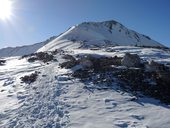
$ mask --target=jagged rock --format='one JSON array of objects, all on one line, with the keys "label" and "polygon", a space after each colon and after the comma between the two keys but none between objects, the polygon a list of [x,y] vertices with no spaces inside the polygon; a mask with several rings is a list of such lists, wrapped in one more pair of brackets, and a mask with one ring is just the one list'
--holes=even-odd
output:
[{"label": "jagged rock", "polygon": [[48,62],[52,60],[53,60],[54,57],[52,57],[54,56],[47,53],[43,52],[40,52],[36,54],[36,55],[38,59],[38,60],[42,60],[44,62]]},{"label": "jagged rock", "polygon": [[37,52],[39,53],[34,53],[27,55],[22,56],[21,58],[23,59],[24,58],[29,58],[27,59],[28,61],[29,62],[33,62],[37,60],[43,61],[44,63],[54,60],[54,56],[53,55],[46,52]]},{"label": "jagged rock", "polygon": [[23,77],[20,78],[22,82],[30,84],[31,83],[35,82],[38,76],[38,72],[35,72],[30,75],[27,75]]},{"label": "jagged rock", "polygon": [[139,67],[141,63],[140,57],[136,54],[134,54],[126,53],[122,60],[121,59],[121,63],[123,66],[132,67]]}]

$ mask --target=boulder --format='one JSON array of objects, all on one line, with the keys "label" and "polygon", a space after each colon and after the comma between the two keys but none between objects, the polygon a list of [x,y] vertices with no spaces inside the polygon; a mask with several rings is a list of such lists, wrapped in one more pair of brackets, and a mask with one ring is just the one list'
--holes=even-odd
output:
[{"label": "boulder", "polygon": [[141,61],[139,56],[136,54],[134,54],[126,53],[122,60],[121,59],[121,63],[123,66],[130,67],[139,67],[141,65]]}]

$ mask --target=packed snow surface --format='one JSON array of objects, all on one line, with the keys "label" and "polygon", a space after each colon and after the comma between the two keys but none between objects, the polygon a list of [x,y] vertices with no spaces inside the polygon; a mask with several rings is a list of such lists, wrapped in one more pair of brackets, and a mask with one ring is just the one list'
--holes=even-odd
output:
[{"label": "packed snow surface", "polygon": [[[103,90],[104,89],[99,89],[91,83],[83,83],[78,80],[67,75],[73,71],[69,69],[60,68],[59,63],[63,62],[65,61],[59,53],[56,56],[57,61],[47,63],[49,64],[38,61],[30,63],[25,59],[18,57],[5,58],[7,62],[6,64],[0,67],[0,127],[5,128],[104,128],[102,127],[111,128],[170,128],[170,107],[161,103],[157,100],[147,97],[142,97],[134,101],[132,95],[119,89],[116,82],[112,84],[112,88]],[[170,53],[161,50],[128,46],[120,46],[116,47],[104,48],[99,50],[81,49],[75,49],[67,52],[73,55],[91,54],[95,56],[105,55],[106,56],[116,56],[114,55],[122,56],[127,52],[139,54],[142,59],[148,60],[153,59],[158,62],[162,62],[166,64],[170,64]],[[20,78],[36,71],[40,72],[36,81],[30,84],[26,84],[21,82]]]}]

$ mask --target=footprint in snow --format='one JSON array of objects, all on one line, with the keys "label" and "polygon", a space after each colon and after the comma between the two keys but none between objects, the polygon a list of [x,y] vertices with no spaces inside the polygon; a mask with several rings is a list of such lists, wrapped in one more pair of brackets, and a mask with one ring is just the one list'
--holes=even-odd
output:
[{"label": "footprint in snow", "polygon": [[144,118],[144,116],[140,115],[131,115],[131,117],[136,119],[139,120],[143,120]]},{"label": "footprint in snow", "polygon": [[0,91],[1,92],[7,91],[3,89]]},{"label": "footprint in snow", "polygon": [[7,95],[7,97],[12,97],[14,95]]},{"label": "footprint in snow", "polygon": [[56,76],[55,78],[59,81],[68,81],[69,79],[69,77],[67,76]]},{"label": "footprint in snow", "polygon": [[112,99],[105,99],[105,104],[107,105],[106,108],[107,109],[112,109],[116,107],[117,105],[117,103]]},{"label": "footprint in snow", "polygon": [[3,86],[7,86],[13,84],[14,82],[12,78],[8,78],[4,83]]},{"label": "footprint in snow", "polygon": [[24,95],[17,95],[18,100],[21,100],[26,98],[28,96]]},{"label": "footprint in snow", "polygon": [[141,124],[143,123],[132,121],[119,120],[114,123],[114,124],[119,127],[122,128],[150,128],[148,126]]}]

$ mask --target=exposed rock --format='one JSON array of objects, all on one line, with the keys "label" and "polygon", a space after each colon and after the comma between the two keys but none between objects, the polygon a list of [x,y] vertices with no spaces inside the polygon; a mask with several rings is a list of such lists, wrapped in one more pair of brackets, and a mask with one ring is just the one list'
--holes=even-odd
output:
[{"label": "exposed rock", "polygon": [[39,60],[35,57],[30,57],[30,59],[29,57],[27,61],[30,62],[36,62],[34,61]]},{"label": "exposed rock", "polygon": [[61,52],[59,51],[61,50],[56,49],[50,53],[54,54],[52,55],[55,55]]},{"label": "exposed rock", "polygon": [[75,61],[75,58],[71,55],[67,55],[69,54],[65,55],[64,54],[63,59],[72,60],[70,61]]},{"label": "exposed rock", "polygon": [[81,59],[79,63],[80,63],[80,66],[81,64],[83,68],[89,68],[93,66],[93,64],[91,60],[87,58],[82,58],[84,59]]},{"label": "exposed rock", "polygon": [[77,65],[79,63],[76,61],[70,60],[59,64],[60,67],[63,68],[67,68],[65,69],[71,68]]},{"label": "exposed rock", "polygon": [[38,72],[35,72],[30,75],[27,75],[23,77],[20,78],[22,82],[30,84],[31,83],[35,82],[38,76]]},{"label": "exposed rock", "polygon": [[36,55],[38,59],[38,60],[42,60],[44,62],[48,62],[52,60],[53,60],[54,56],[53,58],[53,55],[43,52],[40,52],[36,54]]},{"label": "exposed rock", "polygon": [[29,58],[27,59],[28,61],[29,62],[33,62],[39,60],[44,62],[44,63],[54,60],[54,56],[53,55],[46,52],[37,52],[39,53],[34,53],[27,55],[22,56],[21,58]]},{"label": "exposed rock", "polygon": [[0,66],[4,65],[6,62],[6,60],[0,60]]},{"label": "exposed rock", "polygon": [[167,70],[167,68],[164,64],[160,64],[152,60],[153,61],[149,61],[151,62],[145,64],[145,69],[148,71],[152,71],[150,72],[155,71],[163,71]]},{"label": "exposed rock", "polygon": [[139,67],[141,63],[140,57],[136,54],[134,54],[126,53],[122,60],[121,59],[121,63],[123,66],[132,67]]},{"label": "exposed rock", "polygon": [[160,70],[158,70],[148,71],[143,65],[142,67],[140,63],[140,58],[135,56],[134,58],[137,58],[137,62],[132,59],[133,63],[133,66],[141,66],[138,68],[116,68],[115,64],[115,60],[120,60],[120,58],[116,57],[110,57],[112,58],[107,57],[103,57],[97,58],[90,56],[87,57],[82,59],[77,60],[77,63],[82,65],[89,66],[89,68],[80,69],[73,72],[72,76],[75,77],[79,78],[82,82],[92,82],[92,83],[100,88],[99,86],[105,86],[108,88],[112,86],[114,81],[117,80],[119,81],[119,86],[124,90],[130,92],[135,95],[137,96],[143,94],[160,100],[161,102],[166,103],[170,103],[170,82],[169,75],[170,77],[170,72],[165,65],[159,64],[153,62],[148,64],[155,66],[157,67],[155,68]]}]

